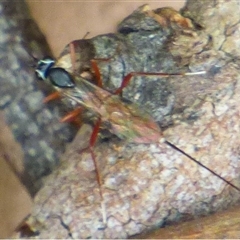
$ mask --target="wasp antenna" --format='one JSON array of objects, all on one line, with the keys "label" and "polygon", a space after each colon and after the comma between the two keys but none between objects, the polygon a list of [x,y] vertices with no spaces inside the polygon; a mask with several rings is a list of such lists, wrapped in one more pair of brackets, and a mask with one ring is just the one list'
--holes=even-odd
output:
[{"label": "wasp antenna", "polygon": [[82,39],[84,39],[91,33],[89,31],[87,32],[86,33],[83,37]]},{"label": "wasp antenna", "polygon": [[[29,56],[36,62],[40,61],[39,60],[38,58],[34,56],[31,52],[27,51],[26,51]],[[25,43],[24,44],[25,46]]]},{"label": "wasp antenna", "polygon": [[38,61],[40,60],[32,54],[28,53],[30,57],[32,57],[33,60],[37,62]]},{"label": "wasp antenna", "polygon": [[36,64],[29,64],[27,65],[33,68],[37,67],[36,66]]},{"label": "wasp antenna", "polygon": [[165,142],[164,143],[168,145],[172,148],[183,154],[183,155],[187,157],[191,160],[194,161],[194,162],[202,167],[207,170],[220,179],[235,189],[240,192],[240,188],[233,184],[229,181],[224,178],[209,168],[208,167],[197,160],[195,159],[191,156],[176,146],[169,142],[170,141],[165,140]]},{"label": "wasp antenna", "polygon": [[34,63],[30,63],[27,65],[33,68],[36,68],[37,64],[37,62],[40,60],[31,53],[27,51],[27,54],[32,58],[33,62]]}]

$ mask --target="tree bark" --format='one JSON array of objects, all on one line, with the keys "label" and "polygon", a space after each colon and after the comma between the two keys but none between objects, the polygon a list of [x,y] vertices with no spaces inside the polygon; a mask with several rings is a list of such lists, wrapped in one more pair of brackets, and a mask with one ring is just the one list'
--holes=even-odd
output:
[{"label": "tree bark", "polygon": [[[138,9],[118,25],[118,33],[98,36],[93,39],[75,40],[76,62],[76,73],[92,77],[90,69],[90,58],[111,58],[108,62],[98,62],[105,88],[111,91],[119,86],[124,76],[131,72],[181,72],[206,70],[206,74],[201,76],[173,77],[162,79],[145,76],[132,80],[123,93],[123,97],[139,105],[149,113],[162,127],[163,137],[239,187],[239,109],[239,66],[238,57],[239,53],[236,39],[239,33],[239,3],[231,1],[188,1],[181,14],[171,9],[162,9],[150,10],[145,6]],[[126,238],[178,220],[189,219],[214,212],[235,204],[239,201],[239,192],[174,149],[161,142],[149,144],[128,143],[113,136],[106,141],[99,141],[94,150],[103,182],[102,186],[104,203],[106,207],[107,224],[103,223],[101,201],[92,158],[88,152],[80,152],[88,143],[90,132],[89,127],[83,127],[63,157],[61,166],[48,179],[35,198],[35,208],[27,222],[38,238]],[[57,65],[72,71],[68,45],[58,59]]]},{"label": "tree bark", "polygon": [[[32,65],[37,63],[32,59],[32,55],[40,59],[44,56],[51,54],[44,37],[30,15],[27,7],[24,1],[13,2],[0,2],[1,20],[0,29],[2,38],[0,51],[1,55],[0,76],[1,85],[0,92],[0,108],[3,112],[7,124],[12,131],[15,139],[21,146],[23,150],[24,171],[18,174],[30,193],[33,195],[37,192],[41,185],[42,177],[50,173],[58,163],[59,158],[64,149],[65,144],[73,139],[75,129],[60,124],[58,120],[61,114],[67,108],[51,105],[46,106],[43,102],[44,96],[52,90],[46,86],[37,83]],[[58,134],[58,138],[54,137]]]}]

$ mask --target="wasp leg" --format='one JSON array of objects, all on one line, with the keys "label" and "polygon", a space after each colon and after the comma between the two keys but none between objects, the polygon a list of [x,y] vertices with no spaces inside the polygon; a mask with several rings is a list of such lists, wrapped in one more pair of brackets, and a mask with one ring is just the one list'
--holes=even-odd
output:
[{"label": "wasp leg", "polygon": [[[122,81],[121,86],[112,93],[115,94],[121,94],[123,89],[128,85],[131,79],[135,76],[159,76],[163,77],[176,76],[184,76],[197,75],[204,74],[207,72],[203,71],[200,71],[198,72],[177,73],[155,73],[137,72],[131,72],[126,75]],[[97,61],[106,61],[104,62],[110,61],[113,57],[113,56],[109,58],[100,58],[92,59],[91,62],[92,68],[95,74],[97,85],[98,86],[102,88],[103,87],[100,70],[98,66]]]},{"label": "wasp leg", "polygon": [[95,78],[96,84],[97,86],[101,88],[103,88],[103,86],[100,70],[98,66],[97,62],[108,62],[112,59],[113,59],[116,54],[120,51],[120,47],[118,46],[116,49],[115,53],[111,56],[107,58],[95,58],[91,60],[91,67],[94,73],[96,80]]},{"label": "wasp leg", "polygon": [[46,97],[44,98],[43,102],[46,103],[47,103],[53,100],[61,98],[61,96],[60,92],[56,91],[57,92],[54,92]]},{"label": "wasp leg", "polygon": [[136,72],[132,72],[126,75],[123,80],[120,87],[118,89],[117,88],[113,94],[121,94],[122,90],[128,85],[131,79],[135,76],[159,76],[163,77],[178,76],[196,75],[204,74],[207,72],[203,71],[199,71],[201,72],[197,72],[177,73],[170,73],[172,74],[166,73],[154,73]]},{"label": "wasp leg", "polygon": [[70,122],[74,124],[76,127],[80,128],[82,126],[83,122],[81,116],[81,115],[84,110],[82,107],[79,107],[74,110],[70,112],[60,119],[60,122],[63,123],[67,122],[70,123]]},{"label": "wasp leg", "polygon": [[[96,142],[100,128],[101,122],[101,120],[100,117],[95,125],[92,133],[91,136],[88,149],[89,149],[92,155],[93,155],[95,154],[93,152],[93,148]],[[94,158],[94,165],[96,170],[97,180],[100,187],[102,183],[100,175],[98,169],[97,163],[95,157],[94,155]]]},{"label": "wasp leg", "polygon": [[112,57],[108,58],[100,58],[92,59],[91,62],[91,66],[95,76],[96,85],[101,88],[103,88],[103,86],[100,70],[97,64],[98,61],[103,61],[107,62],[111,60]]},{"label": "wasp leg", "polygon": [[[106,217],[107,219],[106,213],[106,209],[103,196],[102,189],[102,181],[97,162],[93,149],[94,146],[97,140],[98,135],[100,128],[101,123],[101,119],[99,118],[96,123],[90,138],[89,146],[82,150],[81,151],[81,152],[85,151],[89,151],[91,155],[94,165],[96,173],[97,182],[99,187],[99,191],[101,200],[101,207],[102,211],[103,223],[106,224]],[[108,58],[102,58],[92,59],[91,62],[91,66],[93,71],[94,71],[96,83],[97,86],[102,88],[103,87],[100,70],[97,64],[97,61],[106,61],[106,62],[110,61],[112,57]],[[81,107],[74,110],[61,119],[61,122],[68,122],[74,120],[83,110]],[[74,42],[72,42],[69,44],[72,66],[72,70],[74,73],[75,69],[75,66],[76,58]]]},{"label": "wasp leg", "polygon": [[75,120],[77,116],[78,116],[83,112],[83,108],[81,107],[79,107],[74,110],[70,112],[62,118],[61,117],[60,122],[71,122]]},{"label": "wasp leg", "polygon": [[99,188],[99,192],[101,199],[101,207],[102,211],[103,223],[106,224],[106,220],[107,218],[106,213],[106,209],[103,196],[102,187],[102,181],[101,174],[100,174],[96,158],[94,153],[93,148],[97,140],[99,131],[100,130],[101,120],[100,118],[99,118],[93,129],[90,139],[89,144],[89,146],[80,151],[80,153],[84,151],[89,151],[91,155],[94,164],[96,175],[97,181]]}]

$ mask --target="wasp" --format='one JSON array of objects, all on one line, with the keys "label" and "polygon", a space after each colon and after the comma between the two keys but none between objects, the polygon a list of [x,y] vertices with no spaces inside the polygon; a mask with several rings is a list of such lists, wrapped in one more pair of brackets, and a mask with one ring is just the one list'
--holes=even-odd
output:
[{"label": "wasp", "polygon": [[47,98],[50,100],[58,96],[64,97],[72,101],[78,108],[61,120],[64,121],[71,119],[84,110],[90,112],[94,122],[94,127],[90,138],[89,145],[85,150],[90,151],[95,168],[97,181],[99,186],[99,190],[102,201],[103,222],[106,223],[106,211],[102,191],[101,189],[102,183],[101,175],[98,169],[98,165],[94,153],[93,149],[98,137],[101,127],[106,128],[113,134],[119,138],[125,140],[130,143],[142,143],[146,144],[155,143],[164,143],[185,156],[210,172],[226,183],[240,192],[240,188],[230,182],[173,144],[164,138],[163,133],[159,126],[148,113],[142,110],[137,104],[127,101],[121,97],[119,93],[124,89],[132,78],[136,76],[165,76],[183,76],[205,74],[204,70],[200,72],[180,73],[170,74],[160,73],[131,72],[125,76],[120,87],[112,93],[75,74],[71,74],[63,68],[56,66],[54,59],[48,57],[38,61],[35,71],[40,80],[49,82],[57,91],[54,97]]}]

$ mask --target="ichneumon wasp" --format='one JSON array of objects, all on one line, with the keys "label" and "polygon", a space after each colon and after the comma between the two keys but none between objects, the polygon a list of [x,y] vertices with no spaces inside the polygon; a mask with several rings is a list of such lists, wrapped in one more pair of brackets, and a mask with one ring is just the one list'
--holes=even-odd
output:
[{"label": "ichneumon wasp", "polygon": [[118,95],[133,77],[141,75],[148,76],[182,76],[204,74],[204,72],[167,74],[165,73],[155,73],[133,72],[128,74],[124,79],[121,86],[113,93],[107,91],[79,76],[73,75],[66,71],[65,69],[55,66],[55,61],[50,58],[46,58],[39,61],[36,68],[36,73],[41,80],[48,81],[57,90],[57,94],[51,96],[46,100],[48,101],[57,97],[61,96],[71,100],[79,107],[63,119],[64,122],[75,117],[84,109],[91,112],[94,117],[95,125],[90,139],[89,146],[84,150],[88,150],[91,154],[91,157],[94,163],[101,200],[103,220],[105,224],[107,219],[102,190],[102,185],[103,181],[100,174],[96,157],[95,157],[93,148],[97,140],[98,135],[101,126],[108,126],[108,130],[113,134],[129,142],[140,143],[164,143],[193,161],[240,192],[240,188],[230,182],[179,148],[164,138],[162,132],[157,123],[153,120],[149,114],[143,111],[137,105],[125,101]]}]

